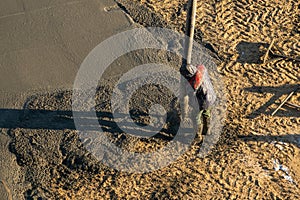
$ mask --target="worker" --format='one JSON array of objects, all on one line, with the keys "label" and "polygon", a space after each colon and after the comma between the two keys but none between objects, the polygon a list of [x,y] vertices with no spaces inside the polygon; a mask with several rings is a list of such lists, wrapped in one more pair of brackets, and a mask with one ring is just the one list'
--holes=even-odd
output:
[{"label": "worker", "polygon": [[196,96],[199,105],[199,109],[198,111],[194,109],[192,113],[192,117],[195,125],[196,125],[197,134],[201,135],[205,135],[208,133],[210,126],[211,114],[211,110],[216,100],[216,95],[207,70],[204,65],[199,65],[196,67],[192,65],[186,65],[186,67],[182,67],[180,71],[182,75],[186,78],[190,85],[193,89],[193,94],[188,94]]}]

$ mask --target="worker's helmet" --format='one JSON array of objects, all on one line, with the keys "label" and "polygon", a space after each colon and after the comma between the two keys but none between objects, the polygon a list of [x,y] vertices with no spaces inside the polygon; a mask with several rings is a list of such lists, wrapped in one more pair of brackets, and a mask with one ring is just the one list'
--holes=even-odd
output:
[{"label": "worker's helmet", "polygon": [[205,65],[198,65],[196,68],[196,70],[193,76],[189,81],[189,82],[193,88],[195,90],[199,89],[199,88],[201,85],[203,81],[203,76],[206,69],[204,66]]}]

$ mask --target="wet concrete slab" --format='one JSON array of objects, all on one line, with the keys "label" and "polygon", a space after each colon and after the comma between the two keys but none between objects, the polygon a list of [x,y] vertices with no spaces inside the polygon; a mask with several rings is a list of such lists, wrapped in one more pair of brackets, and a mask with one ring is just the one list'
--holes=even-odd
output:
[{"label": "wet concrete slab", "polygon": [[[131,23],[121,10],[115,10],[111,12],[104,11],[106,7],[114,6],[114,1],[87,0],[79,1],[36,1],[32,0],[18,3],[18,1],[5,4],[7,10],[11,9],[11,14],[3,15],[3,11],[0,20],[0,69],[1,73],[0,86],[0,91],[16,93],[34,89],[42,89],[67,88],[72,86],[76,73],[85,57],[97,44],[116,33],[129,28]],[[24,11],[19,13],[20,4],[24,4]]]},{"label": "wet concrete slab", "polygon": [[[1,0],[0,6],[0,109],[21,109],[27,97],[33,94],[64,89],[71,89],[77,72],[83,60],[92,49],[104,40],[109,37],[124,30],[132,28],[133,24],[123,11],[117,7],[116,3],[112,0],[5,0]],[[9,150],[9,143],[10,141],[9,130],[4,126],[0,128],[0,153],[1,157],[0,168],[0,199],[24,199],[23,193],[26,187],[24,181],[22,168],[18,166],[15,156]]]}]

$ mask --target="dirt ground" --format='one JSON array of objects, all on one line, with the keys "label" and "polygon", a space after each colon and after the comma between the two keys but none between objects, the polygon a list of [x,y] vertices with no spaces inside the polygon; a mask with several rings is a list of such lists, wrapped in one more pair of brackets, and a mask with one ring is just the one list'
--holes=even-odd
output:
[{"label": "dirt ground", "polygon": [[[196,40],[217,54],[219,58],[218,67],[219,73],[223,76],[227,95],[227,112],[226,125],[220,141],[213,151],[205,159],[195,156],[198,147],[193,147],[175,162],[164,168],[150,173],[140,174],[119,172],[109,168],[95,160],[83,147],[79,140],[71,118],[71,91],[63,91],[50,94],[40,94],[28,99],[24,106],[25,112],[20,119],[21,128],[7,130],[13,139],[10,150],[17,155],[18,163],[26,171],[24,196],[28,199],[190,199],[300,199],[300,111],[286,105],[273,116],[271,114],[285,97],[299,86],[300,70],[299,62],[292,59],[274,59],[270,56],[265,64],[261,61],[273,37],[279,49],[275,53],[283,53],[289,57],[300,59],[299,9],[300,4],[297,0],[281,1],[237,0],[238,1],[222,0],[220,1],[199,1],[196,30]],[[169,0],[118,0],[121,7],[137,22],[146,26],[160,26],[167,27],[180,31],[184,30],[186,0],[173,1]],[[108,137],[117,144],[125,148],[132,148],[126,144],[135,141],[134,151],[143,151],[156,148],[165,143],[170,134],[165,130],[165,137],[158,137],[149,141],[135,140],[108,125]],[[103,82],[99,87],[97,99],[108,100],[112,85]],[[173,96],[157,86],[149,86],[148,91],[156,91],[158,96],[164,95],[163,102],[168,102]],[[109,103],[98,102],[97,112],[109,113]],[[299,105],[300,97],[299,91],[288,102]],[[50,121],[38,123],[41,116],[45,117]],[[104,116],[106,121],[110,121],[111,115]],[[56,126],[62,123],[62,127]]]}]

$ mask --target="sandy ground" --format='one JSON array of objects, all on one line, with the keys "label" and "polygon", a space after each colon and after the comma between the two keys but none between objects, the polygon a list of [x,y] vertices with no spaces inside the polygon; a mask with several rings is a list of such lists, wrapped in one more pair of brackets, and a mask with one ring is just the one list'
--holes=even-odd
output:
[{"label": "sandy ground", "polygon": [[[219,58],[218,70],[224,77],[225,88],[227,89],[228,111],[225,128],[219,143],[210,155],[204,158],[198,158],[195,153],[197,149],[197,144],[175,162],[160,170],[146,174],[123,173],[109,168],[101,164],[87,153],[79,141],[71,119],[70,91],[65,91],[35,95],[24,101],[25,114],[19,119],[18,128],[9,128],[8,133],[12,140],[10,148],[16,155],[18,163],[25,172],[25,186],[23,192],[25,198],[62,199],[240,199],[299,199],[300,189],[300,111],[285,105],[274,117],[270,115],[282,100],[292,91],[299,87],[299,62],[285,59],[273,60],[263,65],[261,59],[274,36],[277,45],[286,55],[300,59],[299,10],[299,1],[267,1],[245,0],[233,1],[226,0],[220,1],[200,2],[198,7],[197,28],[196,36],[197,40],[216,52]],[[154,25],[170,27],[179,31],[184,30],[185,6],[187,1],[155,0],[118,0],[137,23],[147,26]],[[107,132],[111,140],[122,147],[137,151],[144,151],[162,146],[170,135],[167,130],[163,135],[168,137],[158,137],[148,141],[135,140],[120,132],[109,125]],[[104,81],[99,87],[98,99],[106,100],[113,84]],[[96,111],[109,114],[109,106],[100,101]],[[299,105],[300,96],[297,92],[289,102]],[[147,91],[158,91],[165,95],[166,91],[151,86]],[[168,102],[172,97],[167,95],[163,101]],[[110,121],[111,115],[104,116],[106,121]],[[127,145],[131,142],[136,142],[134,147]],[[138,101],[143,97],[138,95]]]},{"label": "sandy ground", "polygon": [[[285,55],[296,58],[300,56],[299,31],[299,1],[229,1],[223,0],[221,1],[200,1],[197,10],[196,38],[202,39],[202,42],[210,45],[222,60],[219,66],[219,71],[224,75],[226,87],[228,91],[228,113],[227,124],[230,128],[232,140],[226,145],[221,145],[218,156],[222,155],[217,162],[209,159],[202,161],[210,163],[208,168],[199,170],[206,174],[205,178],[199,178],[199,186],[207,185],[214,177],[218,184],[211,185],[205,190],[196,193],[207,198],[263,198],[297,198],[293,194],[299,193],[299,134],[300,130],[299,123],[299,111],[286,106],[274,116],[269,116],[278,104],[292,91],[299,86],[299,64],[290,60],[275,60],[265,64],[261,62],[268,43],[275,37],[275,42]],[[183,8],[186,6],[187,1],[175,1],[137,0],[136,2],[161,16],[167,22],[169,26],[179,31],[183,30],[186,14]],[[276,169],[277,162],[285,166],[294,179],[284,183],[288,172]],[[299,93],[289,101],[299,104]],[[284,192],[285,188],[290,192]]]}]

